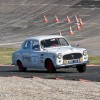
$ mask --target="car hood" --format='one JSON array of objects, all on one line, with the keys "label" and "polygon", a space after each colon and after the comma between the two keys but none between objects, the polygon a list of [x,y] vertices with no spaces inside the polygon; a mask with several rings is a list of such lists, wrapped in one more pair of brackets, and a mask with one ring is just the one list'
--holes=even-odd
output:
[{"label": "car hood", "polygon": [[61,53],[64,55],[64,54],[77,53],[84,53],[82,52],[87,49],[82,48],[78,48],[69,46],[65,47],[61,46],[63,47],[55,47],[45,49],[49,52],[56,53],[56,54]]}]

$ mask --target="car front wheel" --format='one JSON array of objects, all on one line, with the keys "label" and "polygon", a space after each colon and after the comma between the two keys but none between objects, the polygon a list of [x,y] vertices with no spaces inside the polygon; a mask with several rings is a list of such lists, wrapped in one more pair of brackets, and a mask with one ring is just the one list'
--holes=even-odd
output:
[{"label": "car front wheel", "polygon": [[51,73],[56,72],[56,68],[54,66],[53,62],[50,60],[46,60],[45,65],[45,67],[48,71],[49,72]]},{"label": "car front wheel", "polygon": [[28,69],[24,67],[23,66],[23,65],[20,60],[19,62],[18,60],[17,64],[20,72],[24,72]]},{"label": "car front wheel", "polygon": [[86,65],[80,65],[76,66],[76,67],[79,73],[80,72],[82,73],[86,71]]}]

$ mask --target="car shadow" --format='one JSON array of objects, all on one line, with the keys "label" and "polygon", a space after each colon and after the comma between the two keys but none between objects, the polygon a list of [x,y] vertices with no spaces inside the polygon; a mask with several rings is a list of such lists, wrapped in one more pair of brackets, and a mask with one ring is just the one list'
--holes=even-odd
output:
[{"label": "car shadow", "polygon": [[3,67],[1,68],[0,66],[0,77],[11,77],[15,76],[25,78],[33,78],[33,76],[34,76],[46,79],[55,79],[57,77],[61,76],[62,77],[68,74],[77,73],[77,71],[72,71],[68,70],[67,72],[67,69],[63,70],[65,69],[61,70],[58,70],[54,73],[50,73],[45,69],[40,70],[42,69],[35,69],[31,68],[33,69],[29,69],[25,72],[21,72],[15,67],[9,67],[5,66],[7,67]]},{"label": "car shadow", "polygon": [[36,69],[28,70],[25,72],[20,72],[20,71],[16,69],[17,70],[0,70],[0,77],[13,77],[28,78],[37,78],[46,79],[61,80],[65,80],[78,81],[83,80],[81,81],[88,80],[98,82],[100,82],[100,79],[96,78],[98,79],[94,79],[89,76],[89,77],[86,76],[84,72],[84,74],[80,74],[80,73],[74,70],[75,71],[70,70],[66,71],[68,70],[59,70],[55,73],[48,73],[48,71],[46,70],[40,70]]},{"label": "car shadow", "polygon": [[[24,72],[20,72],[19,70],[3,70],[5,71],[1,70],[0,72],[11,72],[14,73],[12,72],[19,73],[44,73],[49,74],[51,73],[46,70],[40,70],[36,69],[38,70],[34,69],[36,70],[28,70]],[[75,72],[76,71],[70,72],[72,71],[68,72],[70,71],[57,71],[53,73],[50,74],[56,74],[60,73],[58,74],[64,73],[62,74],[67,73],[77,73],[77,71]]]},{"label": "car shadow", "polygon": [[80,79],[83,80],[81,79],[89,80],[97,82],[100,82],[100,78],[96,77],[98,76],[93,76],[93,77],[89,75],[88,76],[89,72],[93,72],[91,71],[93,68],[91,70],[91,67],[88,68],[87,72],[83,73],[79,73],[75,68],[65,69],[61,68],[63,69],[56,69],[58,70],[54,73],[50,73],[45,69],[36,69],[30,68],[26,70],[28,71],[24,72],[20,72],[17,67],[4,66],[0,66],[0,77],[13,77],[28,78],[36,78],[47,79],[51,79],[55,80],[58,79],[65,80],[80,81]]}]

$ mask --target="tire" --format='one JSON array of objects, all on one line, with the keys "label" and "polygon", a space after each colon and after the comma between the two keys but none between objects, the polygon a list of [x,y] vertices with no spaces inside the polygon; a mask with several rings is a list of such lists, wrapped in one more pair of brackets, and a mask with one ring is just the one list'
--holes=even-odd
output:
[{"label": "tire", "polygon": [[27,68],[25,66],[24,68],[21,62],[22,61],[18,61],[17,64],[20,72],[26,72]]},{"label": "tire", "polygon": [[76,67],[78,71],[78,72],[82,73],[86,71],[86,65],[78,65],[80,66],[76,66]]},{"label": "tire", "polygon": [[50,60],[46,60],[45,65],[45,67],[49,73],[53,73],[56,72],[56,68],[54,66],[53,62],[49,59]]}]

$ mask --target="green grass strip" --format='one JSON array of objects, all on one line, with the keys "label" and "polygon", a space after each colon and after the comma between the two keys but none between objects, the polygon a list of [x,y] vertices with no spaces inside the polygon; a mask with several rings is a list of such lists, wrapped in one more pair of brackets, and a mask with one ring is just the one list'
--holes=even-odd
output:
[{"label": "green grass strip", "polygon": [[[0,48],[0,64],[12,64],[12,53],[18,49],[16,48]],[[97,65],[100,64],[100,56],[89,56],[89,64],[93,64]]]},{"label": "green grass strip", "polygon": [[16,50],[18,49],[12,48],[0,48],[0,64],[12,64],[12,53]]},{"label": "green grass strip", "polygon": [[100,65],[100,56],[89,56],[89,63],[91,64]]}]

